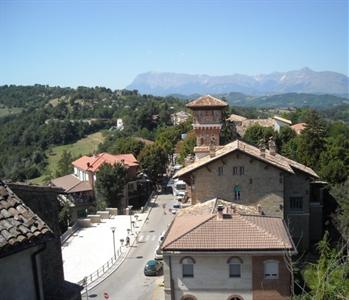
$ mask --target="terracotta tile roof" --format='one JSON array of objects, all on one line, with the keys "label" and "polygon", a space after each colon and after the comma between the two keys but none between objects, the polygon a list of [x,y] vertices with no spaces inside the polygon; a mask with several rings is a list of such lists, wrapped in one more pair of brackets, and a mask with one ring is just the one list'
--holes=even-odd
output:
[{"label": "terracotta tile roof", "polygon": [[11,189],[0,180],[0,256],[21,250],[43,242],[53,237],[53,233],[46,223],[41,219],[14,194]]},{"label": "terracotta tile roof", "polygon": [[305,123],[298,123],[291,126],[291,128],[298,134],[299,134],[306,128],[307,124]]},{"label": "terracotta tile roof", "polygon": [[67,193],[71,193],[88,191],[92,190],[92,188],[91,184],[87,181],[80,181],[74,174],[70,174],[51,180],[51,183],[55,186],[61,188]]},{"label": "terracotta tile roof", "polygon": [[320,177],[310,168],[304,165],[278,154],[271,155],[268,150],[265,151],[265,155],[263,158],[260,154],[260,149],[256,147],[239,140],[235,140],[215,152],[215,156],[212,157],[208,155],[179,170],[174,176],[174,178],[178,178],[193,171],[206,165],[231,153],[235,151],[240,151],[249,155],[264,162],[286,171],[290,173],[294,174],[294,168],[302,171],[316,178]]},{"label": "terracotta tile roof", "polygon": [[283,220],[280,218],[255,215],[245,215],[234,213],[236,214],[224,215],[224,218],[219,220],[216,215],[199,215],[195,216],[191,215],[176,216],[168,232],[162,245],[164,251],[178,250],[187,251],[244,251],[253,250],[257,251],[282,250],[295,250],[294,246]]},{"label": "terracotta tile roof", "polygon": [[187,104],[186,103],[186,107],[191,108],[210,107],[227,107],[228,105],[227,103],[222,100],[219,99],[209,95],[205,95],[207,96],[202,96],[197,99],[192,101]]},{"label": "terracotta tile roof", "polygon": [[72,164],[76,167],[82,170],[87,171],[96,172],[103,163],[112,164],[112,165],[118,162],[122,163],[120,162],[124,161],[125,166],[138,166],[139,164],[137,160],[134,156],[133,154],[126,154],[114,155],[107,153],[101,153],[94,156],[83,156],[73,162]]},{"label": "terracotta tile roof", "polygon": [[231,114],[227,120],[232,122],[236,121],[237,122],[241,122],[247,119],[247,118],[244,117],[236,114]]},{"label": "terracotta tile roof", "polygon": [[223,206],[228,208],[231,210],[235,209],[236,212],[242,214],[252,214],[256,215],[258,214],[258,210],[256,206],[249,205],[242,205],[234,203],[234,205],[231,201],[227,201],[219,198],[216,198],[200,203],[181,209],[177,214],[178,216],[187,215],[205,215],[215,213],[217,212],[217,208],[219,205],[223,205]]}]

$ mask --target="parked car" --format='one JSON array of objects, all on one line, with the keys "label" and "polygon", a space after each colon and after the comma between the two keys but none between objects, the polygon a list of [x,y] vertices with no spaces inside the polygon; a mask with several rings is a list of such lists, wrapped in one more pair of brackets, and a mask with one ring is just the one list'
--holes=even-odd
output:
[{"label": "parked car", "polygon": [[162,274],[163,268],[163,264],[160,262],[156,260],[149,260],[146,264],[144,268],[144,275],[147,276],[154,276]]}]

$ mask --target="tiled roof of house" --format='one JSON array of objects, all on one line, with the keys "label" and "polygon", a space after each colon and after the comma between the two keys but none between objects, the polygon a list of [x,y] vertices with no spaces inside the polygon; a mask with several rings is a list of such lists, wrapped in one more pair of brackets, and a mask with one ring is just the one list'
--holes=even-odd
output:
[{"label": "tiled roof of house", "polygon": [[191,108],[210,107],[227,107],[228,105],[228,103],[224,102],[224,101],[209,95],[205,95],[207,96],[202,96],[197,99],[192,101],[187,104],[186,103],[186,107]]},{"label": "tiled roof of house", "polygon": [[188,215],[203,215],[212,214],[217,212],[217,206],[222,205],[230,210],[230,211],[235,210],[235,212],[242,214],[248,214],[257,215],[258,211],[257,207],[252,205],[243,205],[235,203],[234,204],[230,201],[226,201],[222,199],[218,198],[213,199],[184,208],[178,211],[177,216]]},{"label": "tiled roof of house", "polygon": [[247,119],[247,118],[244,117],[236,114],[231,114],[227,120],[232,122],[236,121],[237,122],[241,122]]},{"label": "tiled roof of house", "polygon": [[15,252],[40,243],[54,236],[53,233],[46,223],[41,219],[14,194],[11,189],[0,180],[0,256],[13,252]]},{"label": "tiled roof of house", "polygon": [[58,178],[52,179],[51,182],[54,186],[62,188],[67,193],[71,193],[88,191],[92,190],[92,188],[91,184],[87,181],[80,181],[74,174],[70,174]]},{"label": "tiled roof of house", "polygon": [[76,167],[82,170],[87,171],[96,172],[103,163],[111,164],[112,165],[119,162],[120,163],[124,162],[123,163],[127,166],[138,166],[139,164],[137,160],[134,156],[133,154],[126,154],[114,155],[107,153],[101,153],[94,156],[83,156],[73,162],[72,164]]},{"label": "tiled roof of house", "polygon": [[163,251],[234,251],[269,251],[296,250],[285,225],[281,218],[256,215],[246,215],[234,213],[224,215],[223,219],[218,219],[216,214],[202,215],[189,215],[177,216],[171,225],[162,245]]},{"label": "tiled roof of house", "polygon": [[231,153],[235,151],[240,151],[249,155],[266,163],[286,171],[290,173],[295,174],[294,169],[297,169],[310,175],[316,178],[320,177],[310,168],[304,165],[278,154],[272,155],[267,149],[265,152],[265,156],[260,156],[260,149],[256,147],[239,140],[235,140],[215,152],[215,156],[212,157],[208,155],[179,170],[174,176],[174,178],[178,178],[195,170],[202,167]]}]

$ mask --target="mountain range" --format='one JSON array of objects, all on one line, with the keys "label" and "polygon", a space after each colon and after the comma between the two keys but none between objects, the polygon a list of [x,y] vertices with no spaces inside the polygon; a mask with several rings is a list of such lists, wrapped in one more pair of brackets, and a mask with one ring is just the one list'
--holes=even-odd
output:
[{"label": "mountain range", "polygon": [[198,94],[224,94],[234,92],[242,93],[254,96],[262,96],[286,93],[299,93],[328,94],[344,96],[348,96],[349,84],[349,77],[339,73],[328,71],[317,72],[307,68],[285,72],[274,72],[270,74],[262,74],[254,76],[239,74],[220,76],[197,75],[162,72],[150,72],[139,74],[126,89],[136,89],[143,94],[149,94],[161,96],[165,96],[173,94],[187,95]]}]

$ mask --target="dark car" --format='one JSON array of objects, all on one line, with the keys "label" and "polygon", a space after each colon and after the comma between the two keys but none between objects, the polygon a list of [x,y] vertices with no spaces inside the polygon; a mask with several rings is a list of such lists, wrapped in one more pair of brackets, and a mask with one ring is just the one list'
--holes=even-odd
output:
[{"label": "dark car", "polygon": [[154,260],[149,260],[146,264],[144,268],[144,275],[147,276],[153,276],[160,275],[162,272],[163,266],[161,262]]}]

